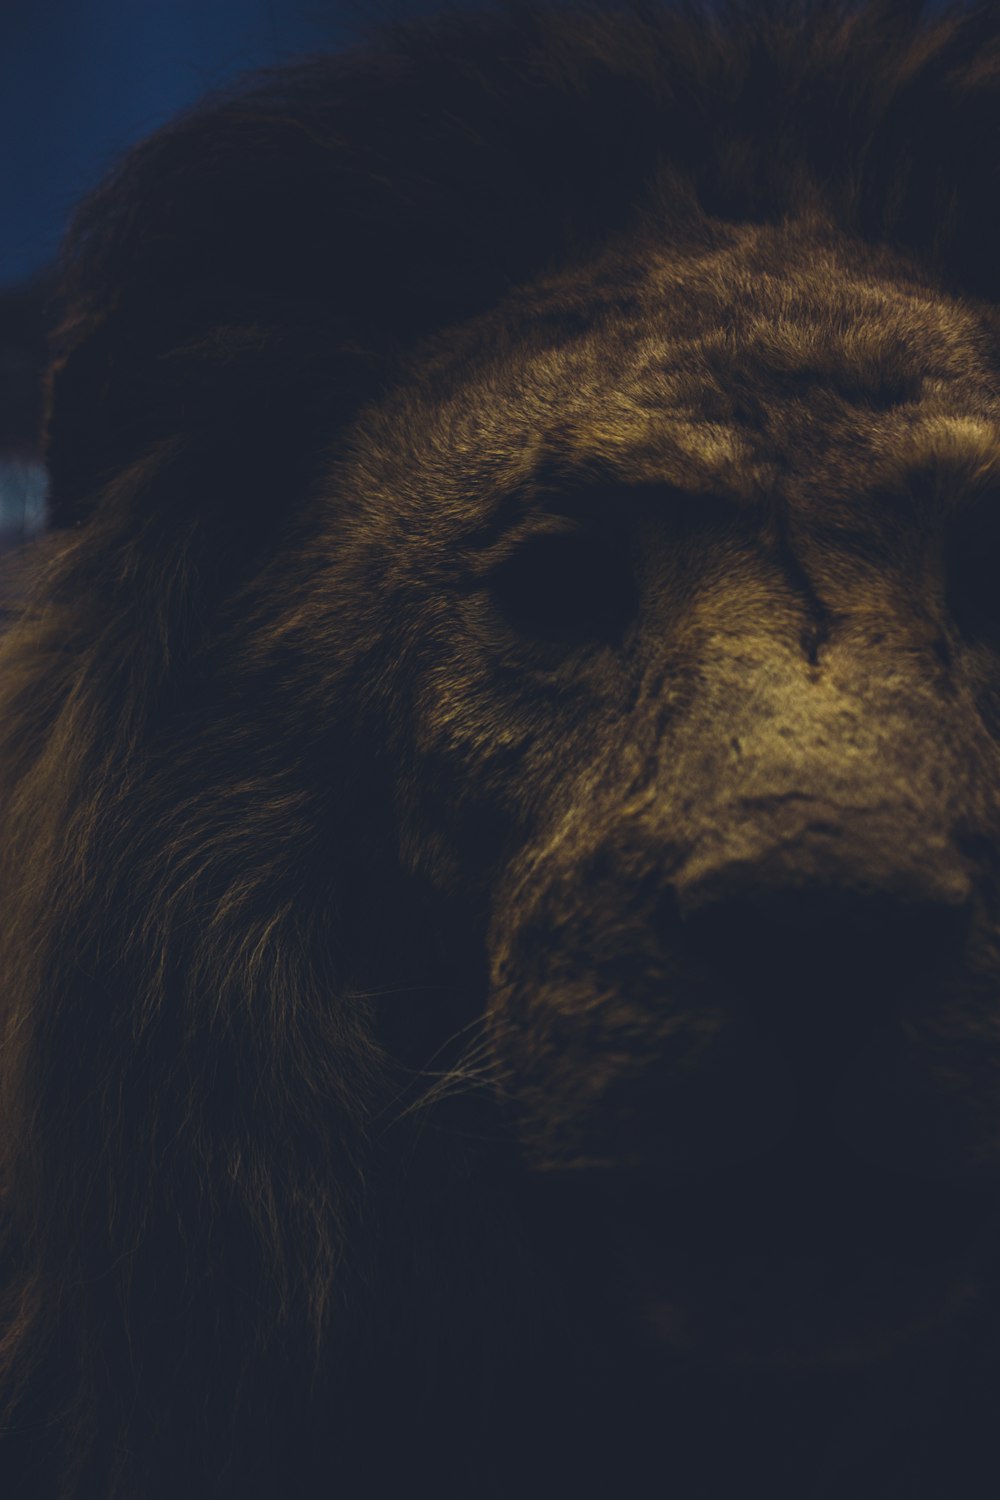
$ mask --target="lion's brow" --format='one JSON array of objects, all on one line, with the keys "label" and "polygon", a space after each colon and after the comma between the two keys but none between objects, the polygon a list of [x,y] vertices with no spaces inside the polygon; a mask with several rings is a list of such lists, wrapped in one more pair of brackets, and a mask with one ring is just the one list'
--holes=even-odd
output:
[{"label": "lion's brow", "polygon": [[912,431],[906,447],[893,450],[880,467],[879,486],[895,493],[921,497],[933,494],[937,502],[949,509],[962,510],[1000,492],[1000,427],[997,423],[973,416],[933,414],[922,419]]},{"label": "lion's brow", "polygon": [[536,513],[570,517],[595,517],[605,513],[615,494],[628,487],[628,480],[601,459],[577,455],[555,458],[546,453],[539,462],[533,464],[530,473],[513,483],[480,497],[481,510],[473,519],[465,538],[466,546],[478,550],[487,548]]}]

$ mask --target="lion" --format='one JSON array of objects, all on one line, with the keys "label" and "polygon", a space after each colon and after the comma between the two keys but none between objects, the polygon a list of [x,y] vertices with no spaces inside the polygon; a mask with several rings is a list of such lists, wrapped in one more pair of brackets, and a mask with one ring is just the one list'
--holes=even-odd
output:
[{"label": "lion", "polygon": [[1000,333],[994,203],[1000,99],[1000,17],[995,7],[746,2],[724,8],[525,6],[388,27],[356,52],[283,67],[214,97],[140,144],[79,211],[64,250],[48,380],[49,531],[28,553],[29,596],[0,646],[2,1493],[31,1500],[620,1496],[937,1499],[995,1493],[1000,1162]]}]

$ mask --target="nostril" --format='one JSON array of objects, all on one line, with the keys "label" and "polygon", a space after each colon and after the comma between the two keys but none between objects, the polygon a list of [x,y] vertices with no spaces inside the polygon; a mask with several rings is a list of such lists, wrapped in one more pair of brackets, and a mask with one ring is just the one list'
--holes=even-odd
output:
[{"label": "nostril", "polygon": [[941,987],[958,961],[967,938],[972,902],[960,899],[960,886],[951,887],[947,896],[890,891],[816,881],[779,884],[746,871],[731,873],[727,881],[719,871],[710,888],[689,892],[681,906],[683,943],[708,992],[723,992],[731,1003],[752,1008],[758,1020],[798,1038],[806,1031],[824,1038],[836,1031],[864,1033],[899,1012],[901,1003]]}]

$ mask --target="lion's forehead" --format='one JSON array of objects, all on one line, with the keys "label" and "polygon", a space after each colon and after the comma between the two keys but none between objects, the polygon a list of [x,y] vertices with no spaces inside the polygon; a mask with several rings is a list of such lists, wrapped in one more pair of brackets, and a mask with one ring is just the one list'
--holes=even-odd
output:
[{"label": "lion's forehead", "polygon": [[460,533],[551,474],[663,486],[739,500],[780,497],[807,508],[816,494],[865,497],[878,487],[905,487],[908,472],[939,463],[965,474],[992,475],[1000,464],[1000,407],[994,334],[980,311],[917,279],[893,256],[862,245],[811,243],[804,233],[756,227],[709,251],[642,251],[617,273],[612,256],[525,290],[457,337],[454,376],[429,397],[417,381],[389,408],[379,442],[368,447],[383,458],[374,486],[404,513],[432,514],[448,532]]}]

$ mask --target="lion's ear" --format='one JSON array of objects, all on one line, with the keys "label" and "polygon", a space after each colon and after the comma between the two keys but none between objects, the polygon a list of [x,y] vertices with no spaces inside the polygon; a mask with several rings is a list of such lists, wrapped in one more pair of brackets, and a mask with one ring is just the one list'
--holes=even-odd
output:
[{"label": "lion's ear", "polygon": [[[380,257],[359,255],[366,233],[344,156],[332,140],[324,151],[300,99],[287,112],[276,97],[269,115],[263,93],[201,109],[143,143],[81,208],[62,258],[61,313],[48,375],[46,436],[52,522],[64,526],[86,517],[110,480],[160,446],[182,437],[196,446],[229,447],[247,473],[271,468],[279,446],[289,464],[310,445],[310,425],[322,401],[327,430],[347,396],[362,400],[387,349],[375,326],[359,334]],[[242,521],[252,497],[242,485],[241,494],[188,497],[192,504],[238,504]]]}]

